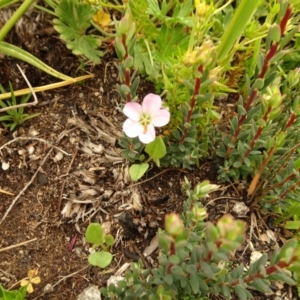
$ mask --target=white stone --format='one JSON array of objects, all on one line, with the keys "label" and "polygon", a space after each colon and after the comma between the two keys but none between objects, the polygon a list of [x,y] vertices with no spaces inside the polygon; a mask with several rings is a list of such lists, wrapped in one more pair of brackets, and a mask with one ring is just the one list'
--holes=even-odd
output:
[{"label": "white stone", "polygon": [[101,295],[100,291],[98,287],[94,285],[90,285],[89,287],[85,289],[78,295],[77,300],[101,300]]},{"label": "white stone", "polygon": [[9,169],[10,165],[10,164],[3,161],[2,164],[2,168],[4,171]]}]

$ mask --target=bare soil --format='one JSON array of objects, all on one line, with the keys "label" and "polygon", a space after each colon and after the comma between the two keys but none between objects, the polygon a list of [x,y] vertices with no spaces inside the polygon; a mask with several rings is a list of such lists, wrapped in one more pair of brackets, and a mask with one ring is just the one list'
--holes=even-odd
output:
[{"label": "bare soil", "polygon": [[[280,231],[275,227],[268,228],[256,209],[239,217],[233,210],[234,205],[243,201],[241,183],[226,184],[217,182],[217,165],[211,161],[203,161],[200,168],[189,171],[178,169],[151,169],[140,184],[135,185],[128,177],[128,164],[122,157],[118,142],[124,117],[119,108],[121,100],[115,88],[119,75],[114,64],[116,60],[112,49],[104,49],[106,53],[100,65],[87,65],[83,68],[52,29],[51,21],[44,16],[36,25],[35,30],[40,33],[27,36],[33,54],[58,71],[73,77],[91,73],[96,76],[79,84],[37,94],[39,104],[25,110],[29,113],[40,113],[40,116],[24,123],[12,133],[0,124],[0,162],[10,166],[5,171],[0,165],[0,188],[10,194],[0,193],[0,280],[0,284],[7,288],[18,288],[18,281],[27,276],[28,269],[38,268],[41,282],[27,299],[59,300],[74,299],[91,283],[101,287],[125,263],[142,259],[147,267],[157,267],[157,250],[147,257],[143,257],[144,251],[163,224],[165,214],[174,211],[180,213],[185,196],[181,193],[181,186],[185,175],[194,185],[203,180],[208,179],[220,185],[220,190],[204,203],[208,209],[208,220],[215,222],[223,215],[228,213],[247,222],[248,228],[243,248],[234,254],[234,264],[242,262],[247,265],[254,250],[271,254],[275,247],[282,244],[284,240]],[[101,222],[116,238],[116,243],[111,250],[114,256],[113,263],[105,270],[89,266],[87,260],[89,246],[84,239],[85,230],[90,222]],[[10,80],[15,90],[27,87],[17,68],[17,63],[21,66],[33,87],[58,81],[27,64],[4,56],[0,60],[0,82],[6,89]],[[274,294],[268,296],[257,293],[254,299],[298,299],[294,290],[274,283]],[[28,46],[14,30],[6,39],[28,50]],[[143,80],[138,94],[141,99],[149,92],[154,92],[154,86]],[[221,111],[234,110],[234,103],[219,103]],[[76,245],[70,250],[70,241],[76,238]],[[37,13],[33,11],[31,17],[35,17]],[[225,128],[227,120],[223,119]]]}]

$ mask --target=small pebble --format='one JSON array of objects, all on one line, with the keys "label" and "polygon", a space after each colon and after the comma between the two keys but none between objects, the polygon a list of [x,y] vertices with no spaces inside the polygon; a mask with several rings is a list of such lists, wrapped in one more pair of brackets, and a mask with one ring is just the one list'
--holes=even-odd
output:
[{"label": "small pebble", "polygon": [[10,165],[10,164],[3,161],[2,164],[2,169],[5,171],[9,169]]},{"label": "small pebble", "polygon": [[44,186],[48,184],[48,180],[45,174],[44,173],[40,173],[40,171],[37,175],[37,179],[39,184],[42,186]]}]

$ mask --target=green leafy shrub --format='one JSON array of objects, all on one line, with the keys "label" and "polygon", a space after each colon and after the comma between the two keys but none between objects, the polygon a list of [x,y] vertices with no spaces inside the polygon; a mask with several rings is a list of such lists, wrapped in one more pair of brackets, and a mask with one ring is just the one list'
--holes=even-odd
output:
[{"label": "green leafy shrub", "polygon": [[300,264],[299,259],[300,249],[295,239],[288,241],[282,248],[275,251],[268,265],[268,255],[264,254],[247,268],[242,264],[235,267],[229,257],[232,253],[238,249],[244,240],[245,226],[244,221],[234,220],[232,216],[226,215],[219,219],[215,225],[209,222],[204,222],[206,211],[201,205],[200,200],[210,192],[218,188],[218,186],[203,182],[197,185],[194,190],[190,190],[190,185],[187,180],[184,188],[188,197],[185,203],[182,218],[174,213],[167,215],[165,221],[165,231],[158,232],[160,252],[158,268],[144,269],[141,262],[132,264],[131,269],[125,275],[124,280],[119,281],[116,285],[112,284],[107,288],[101,288],[102,293],[106,299],[211,299],[210,295],[220,295],[229,300],[234,293],[242,300],[252,298],[251,290],[255,289],[263,293],[271,292],[270,287],[271,281],[279,281],[294,285],[296,283],[291,277],[291,271],[300,271]]}]

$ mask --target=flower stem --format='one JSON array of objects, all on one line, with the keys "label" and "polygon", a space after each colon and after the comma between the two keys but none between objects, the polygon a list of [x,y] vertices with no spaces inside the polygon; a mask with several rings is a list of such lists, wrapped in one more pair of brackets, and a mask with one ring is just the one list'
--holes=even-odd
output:
[{"label": "flower stem", "polygon": [[196,77],[193,95],[192,96],[190,101],[190,105],[189,109],[184,125],[184,131],[182,135],[179,143],[182,144],[183,144],[184,141],[188,132],[188,127],[185,126],[185,124],[190,124],[193,111],[196,105],[196,97],[199,93],[201,85],[201,81],[203,70],[203,66],[202,64],[198,67],[197,71],[202,75]]}]

